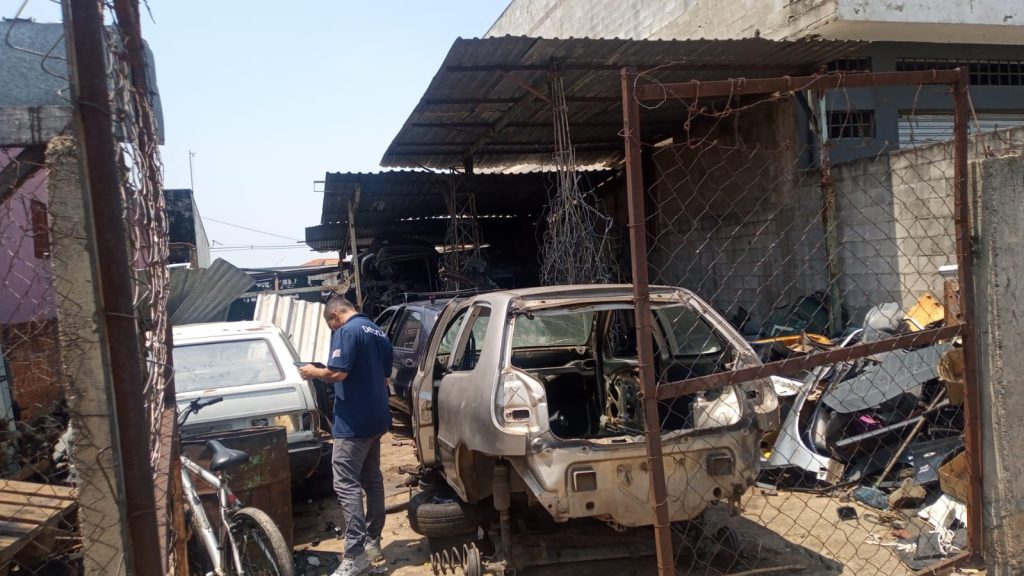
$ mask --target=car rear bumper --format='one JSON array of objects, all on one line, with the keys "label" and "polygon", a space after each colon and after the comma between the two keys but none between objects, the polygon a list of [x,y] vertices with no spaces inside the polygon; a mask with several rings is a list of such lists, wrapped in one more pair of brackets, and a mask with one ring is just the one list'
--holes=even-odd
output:
[{"label": "car rear bumper", "polygon": [[[524,457],[514,457],[509,460],[541,505],[558,521],[589,517],[616,523],[622,526],[645,526],[655,524],[650,495],[650,479],[645,442],[612,445],[585,444],[536,450]],[[690,520],[700,515],[709,504],[723,500],[736,502],[754,482],[759,471],[758,444],[760,434],[754,418],[744,418],[741,422],[724,429],[678,436],[666,435],[663,448],[669,512],[671,521]]]}]

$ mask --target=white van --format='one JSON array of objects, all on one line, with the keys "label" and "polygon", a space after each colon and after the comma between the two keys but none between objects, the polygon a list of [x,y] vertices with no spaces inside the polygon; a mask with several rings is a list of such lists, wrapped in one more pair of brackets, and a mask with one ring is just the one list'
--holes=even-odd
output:
[{"label": "white van", "polygon": [[300,359],[287,336],[271,323],[242,321],[184,325],[173,328],[176,399],[180,409],[196,397],[222,396],[224,400],[208,407],[191,417],[181,431],[182,438],[200,434],[264,426],[284,426],[287,431],[292,478],[294,484],[307,478],[316,470],[323,446],[313,384],[301,378],[294,363]]}]

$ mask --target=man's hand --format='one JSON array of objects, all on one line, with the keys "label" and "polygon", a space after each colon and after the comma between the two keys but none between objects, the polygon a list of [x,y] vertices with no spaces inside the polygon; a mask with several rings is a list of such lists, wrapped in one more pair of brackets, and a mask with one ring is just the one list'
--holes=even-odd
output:
[{"label": "man's hand", "polygon": [[347,372],[336,370],[329,368],[319,368],[311,364],[307,364],[299,368],[299,372],[303,379],[308,380],[320,380],[327,383],[334,383],[343,381],[347,376]]},{"label": "man's hand", "polygon": [[317,367],[311,364],[307,364],[299,367],[299,372],[303,379],[308,380],[318,379],[322,379],[321,376],[324,369],[317,368]]}]

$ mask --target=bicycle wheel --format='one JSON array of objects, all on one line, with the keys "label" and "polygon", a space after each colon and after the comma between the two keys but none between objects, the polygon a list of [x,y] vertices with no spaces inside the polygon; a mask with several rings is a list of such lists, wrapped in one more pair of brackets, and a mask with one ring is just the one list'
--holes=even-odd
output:
[{"label": "bicycle wheel", "polygon": [[233,513],[231,531],[238,549],[243,574],[256,576],[294,576],[294,562],[292,553],[275,523],[261,510],[254,508],[244,508]]}]

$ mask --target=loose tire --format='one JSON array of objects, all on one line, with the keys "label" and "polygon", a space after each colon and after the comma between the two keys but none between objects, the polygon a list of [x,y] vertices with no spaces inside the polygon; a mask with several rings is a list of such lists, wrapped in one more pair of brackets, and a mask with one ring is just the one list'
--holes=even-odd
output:
[{"label": "loose tire", "polygon": [[424,491],[416,494],[410,499],[408,507],[408,515],[411,529],[418,534],[431,538],[446,538],[460,536],[476,532],[481,523],[479,512],[476,507],[463,502],[455,496],[447,497],[441,497],[438,491]]},{"label": "loose tire", "polygon": [[[238,548],[243,570],[246,575],[263,576],[294,576],[294,561],[293,556],[277,526],[265,512],[255,508],[244,508],[233,513],[231,530]],[[228,564],[233,566],[233,562],[229,559]]]}]

